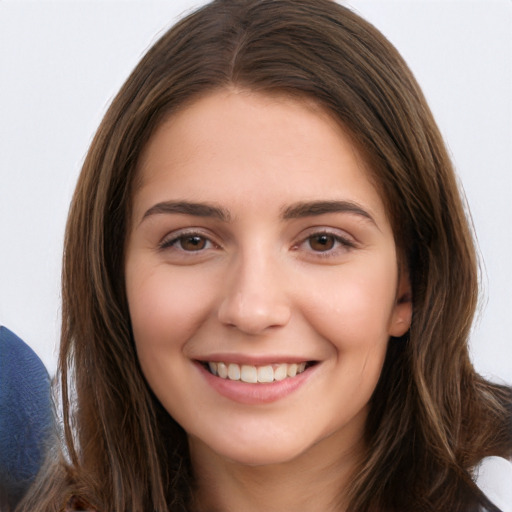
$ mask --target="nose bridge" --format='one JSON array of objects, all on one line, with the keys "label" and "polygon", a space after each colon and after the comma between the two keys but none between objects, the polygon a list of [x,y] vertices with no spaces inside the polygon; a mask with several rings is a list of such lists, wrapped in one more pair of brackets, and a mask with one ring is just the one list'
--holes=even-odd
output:
[{"label": "nose bridge", "polygon": [[284,326],[289,320],[291,311],[287,296],[284,276],[280,268],[278,255],[261,244],[253,244],[251,248],[239,252],[229,270],[224,297],[219,308],[219,319],[222,323],[229,325],[249,334],[258,334],[270,327]]}]

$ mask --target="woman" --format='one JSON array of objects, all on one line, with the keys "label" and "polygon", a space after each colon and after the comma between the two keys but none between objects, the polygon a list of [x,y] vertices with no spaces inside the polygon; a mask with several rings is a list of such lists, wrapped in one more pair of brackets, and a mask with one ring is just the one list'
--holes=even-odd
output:
[{"label": "woman", "polygon": [[60,358],[66,459],[53,460],[20,510],[62,510],[65,506],[107,510],[230,510],[455,511],[498,510],[474,483],[477,465],[487,456],[512,456],[512,394],[510,389],[486,382],[476,374],[469,360],[467,342],[477,299],[477,272],[474,245],[447,151],[417,84],[395,49],[374,28],[349,11],[327,0],[223,0],[209,4],[176,25],[143,58],[110,107],[91,146],[74,197],[67,228],[63,280],[63,328]]}]

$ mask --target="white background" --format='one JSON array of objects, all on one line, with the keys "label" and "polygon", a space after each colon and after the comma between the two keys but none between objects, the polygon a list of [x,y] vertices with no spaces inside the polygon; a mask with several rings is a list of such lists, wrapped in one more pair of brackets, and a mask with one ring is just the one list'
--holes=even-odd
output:
[{"label": "white background", "polygon": [[[60,318],[60,265],[63,234],[68,205],[88,144],[110,101],[147,48],[183,13],[199,5],[200,1],[33,1],[0,1],[0,323],[15,331],[36,351],[52,374],[55,370]],[[448,144],[469,201],[483,259],[482,312],[473,332],[471,347],[476,368],[486,376],[512,383],[512,2],[508,0],[447,0],[371,1],[353,0],[348,3],[373,23],[397,46],[420,82]]]}]

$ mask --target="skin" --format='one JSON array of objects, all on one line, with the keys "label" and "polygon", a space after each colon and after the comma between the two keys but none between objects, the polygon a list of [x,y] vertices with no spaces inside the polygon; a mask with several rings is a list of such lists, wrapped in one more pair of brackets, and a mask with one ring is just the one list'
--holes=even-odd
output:
[{"label": "skin", "polygon": [[[410,326],[409,281],[399,270],[393,233],[381,198],[371,182],[363,159],[340,126],[313,102],[230,89],[213,92],[197,100],[163,123],[151,138],[140,160],[140,185],[134,195],[134,207],[126,254],[126,287],[138,357],[147,381],[166,409],[188,433],[192,463],[198,479],[197,508],[207,510],[333,510],[343,502],[343,487],[360,459],[368,402],[380,376],[389,336],[402,336]],[[302,376],[300,387],[269,403],[241,403],[220,394],[209,382],[199,361],[218,360],[219,355],[234,360],[287,362],[292,359],[316,362]],[[160,206],[166,202],[199,203],[220,208],[226,218],[208,215],[212,211],[181,211]],[[342,201],[342,210],[320,213],[297,204]]]}]

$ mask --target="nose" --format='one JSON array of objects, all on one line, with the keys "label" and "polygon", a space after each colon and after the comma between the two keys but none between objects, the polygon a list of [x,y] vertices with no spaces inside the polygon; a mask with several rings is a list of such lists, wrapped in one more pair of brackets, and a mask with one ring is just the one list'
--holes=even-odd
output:
[{"label": "nose", "polygon": [[263,333],[272,328],[283,327],[289,322],[291,315],[291,309],[286,290],[286,280],[270,257],[261,254],[246,258],[242,257],[231,266],[225,283],[226,287],[218,312],[220,322],[248,334],[255,335]]}]

